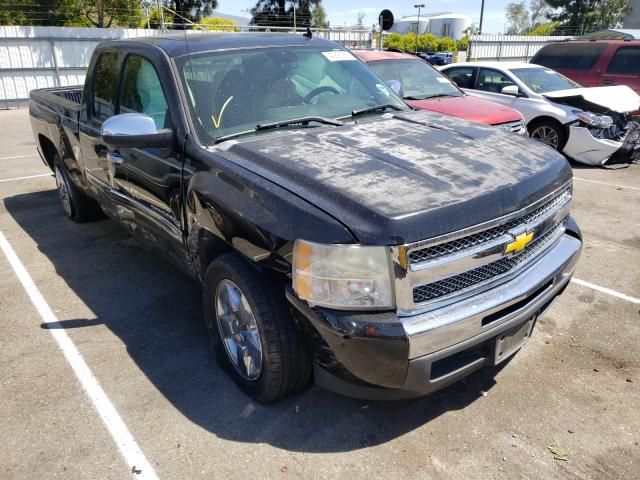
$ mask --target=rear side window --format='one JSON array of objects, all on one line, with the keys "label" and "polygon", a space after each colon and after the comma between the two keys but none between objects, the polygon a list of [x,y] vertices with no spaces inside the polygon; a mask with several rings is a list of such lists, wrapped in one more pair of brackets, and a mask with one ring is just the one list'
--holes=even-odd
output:
[{"label": "rear side window", "polygon": [[635,75],[640,75],[640,47],[632,46],[618,48],[610,62],[607,69],[608,73],[628,74]]},{"label": "rear side window", "polygon": [[121,103],[120,107],[121,113],[128,113],[135,112],[145,114],[153,119],[157,129],[164,129],[167,115],[167,102],[161,86],[159,78],[155,69],[151,63],[145,59],[139,56],[129,56],[126,61],[123,78]]},{"label": "rear side window", "polygon": [[592,68],[606,47],[606,44],[590,43],[587,44],[566,42],[548,45],[542,48],[534,57],[530,62],[551,68],[563,69],[586,70]]},{"label": "rear side window", "polygon": [[116,88],[117,82],[117,63],[118,57],[116,53],[102,53],[98,59],[96,65],[95,70],[93,94],[93,117],[97,120],[101,122],[114,115],[115,111]]},{"label": "rear side window", "polygon": [[473,79],[474,67],[457,67],[455,68],[448,69],[442,73],[444,73],[454,82],[461,88],[473,88]]}]

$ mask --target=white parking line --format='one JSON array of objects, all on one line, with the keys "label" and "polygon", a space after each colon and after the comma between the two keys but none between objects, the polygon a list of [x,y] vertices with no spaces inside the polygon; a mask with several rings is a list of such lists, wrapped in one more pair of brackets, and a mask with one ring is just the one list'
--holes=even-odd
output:
[{"label": "white parking line", "polygon": [[632,303],[640,304],[640,299],[612,290],[608,288],[599,286],[576,278],[572,278],[572,282],[585,287],[590,288],[603,293],[619,298]]},{"label": "white parking line", "polygon": [[158,479],[155,472],[104,391],[40,292],[26,269],[4,235],[0,231],[0,246],[30,299],[45,323],[50,326],[49,330],[100,416],[128,465],[131,472],[135,470],[137,476],[131,473],[131,478],[144,479]]},{"label": "white parking line", "polygon": [[5,179],[0,179],[0,183],[27,179],[42,177],[48,176],[52,176],[52,173],[48,173],[46,174],[42,174],[27,176],[17,177]]},{"label": "white parking line", "polygon": [[620,187],[620,188],[633,190],[640,191],[640,188],[636,187],[616,184],[587,179],[580,177],[578,177],[574,176],[573,179],[590,183],[598,184],[603,185],[614,187]]},{"label": "white parking line", "polygon": [[15,159],[24,158],[35,157],[39,155],[37,154],[29,154],[27,155],[10,156],[4,157],[0,157],[0,161],[4,160]]}]

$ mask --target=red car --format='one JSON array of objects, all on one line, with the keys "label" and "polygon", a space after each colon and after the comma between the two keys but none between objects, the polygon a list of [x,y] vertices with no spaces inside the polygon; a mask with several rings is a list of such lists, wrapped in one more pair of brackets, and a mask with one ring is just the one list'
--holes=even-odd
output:
[{"label": "red car", "polygon": [[526,130],[520,113],[514,109],[472,96],[466,94],[445,76],[428,63],[413,55],[398,52],[367,50],[353,50],[354,54],[362,60],[386,82],[395,81],[400,82],[400,95],[412,107],[436,112],[495,126],[514,132],[524,134]]},{"label": "red car", "polygon": [[626,85],[640,94],[640,40],[583,40],[578,41],[558,42],[547,45],[537,52],[530,62],[554,69],[583,86],[590,87],[616,85]]}]

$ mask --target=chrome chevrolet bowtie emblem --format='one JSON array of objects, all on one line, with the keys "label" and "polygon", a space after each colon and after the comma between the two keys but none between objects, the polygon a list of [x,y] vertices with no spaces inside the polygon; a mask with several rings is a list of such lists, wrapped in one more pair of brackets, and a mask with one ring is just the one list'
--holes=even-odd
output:
[{"label": "chrome chevrolet bowtie emblem", "polygon": [[506,245],[504,252],[505,255],[511,253],[518,253],[524,249],[533,239],[535,231],[525,232],[521,234],[517,235],[513,241]]}]

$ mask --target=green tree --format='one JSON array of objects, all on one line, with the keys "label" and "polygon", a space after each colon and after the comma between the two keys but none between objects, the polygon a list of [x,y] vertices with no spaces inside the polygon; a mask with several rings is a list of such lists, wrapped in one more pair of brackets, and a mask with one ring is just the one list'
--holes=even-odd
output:
[{"label": "green tree", "polygon": [[238,23],[232,20],[216,17],[204,19],[200,22],[206,30],[215,31],[223,31],[227,32],[240,31],[237,27]]},{"label": "green tree", "polygon": [[468,46],[469,38],[468,34],[465,34],[462,38],[456,41],[456,50],[459,51],[466,51],[468,50]]},{"label": "green tree", "polygon": [[[192,28],[191,23],[200,23],[202,19],[211,16],[213,12],[218,6],[218,0],[162,0],[163,5],[170,9],[169,13],[175,12],[173,22],[169,27],[175,29],[188,29]],[[165,8],[165,16],[167,11]]]},{"label": "green tree", "polygon": [[138,25],[143,15],[141,5],[139,0],[61,0],[59,3],[61,10],[65,12],[66,19],[64,23],[65,26],[92,26],[101,28],[118,27],[134,27]]},{"label": "green tree", "polygon": [[438,39],[437,48],[436,52],[437,51],[444,52],[451,52],[456,51],[456,41],[451,38],[447,37],[443,37],[443,38]]},{"label": "green tree", "polygon": [[61,4],[60,0],[0,0],[0,25],[37,26],[56,26],[64,25],[66,21],[72,19],[71,15]]},{"label": "green tree", "polygon": [[547,21],[536,26],[525,32],[525,35],[538,36],[546,36],[555,35],[559,25],[558,22],[552,21]]},{"label": "green tree", "polygon": [[620,25],[623,19],[629,11],[629,0],[546,0],[547,4],[555,10],[547,15],[548,20],[558,22],[557,30],[568,33],[584,34],[603,29],[614,28]]},{"label": "green tree", "polygon": [[515,35],[522,35],[535,28],[545,22],[547,15],[551,14],[551,9],[547,5],[546,0],[531,0],[528,4],[523,0],[519,2],[507,4],[505,8],[505,18],[507,22],[506,34]]},{"label": "green tree", "polygon": [[293,27],[294,23],[294,9],[295,11],[296,26],[311,26],[312,16],[312,10],[321,4],[321,0],[259,0],[251,11],[252,15],[252,19],[251,23],[255,25],[266,26]]},{"label": "green tree", "polygon": [[323,7],[318,3],[311,12],[311,26],[315,28],[322,28],[324,29],[329,28],[330,24],[326,17],[326,13]]}]

